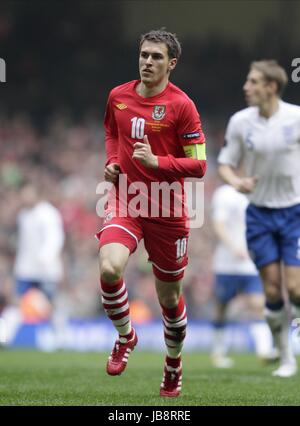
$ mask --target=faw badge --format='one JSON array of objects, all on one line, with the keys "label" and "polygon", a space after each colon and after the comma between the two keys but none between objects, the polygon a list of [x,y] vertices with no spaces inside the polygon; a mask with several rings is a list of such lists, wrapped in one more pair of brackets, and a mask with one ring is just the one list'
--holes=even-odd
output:
[{"label": "faw badge", "polygon": [[161,120],[165,117],[166,111],[166,106],[164,105],[155,105],[153,109],[152,116],[153,119],[157,120]]}]

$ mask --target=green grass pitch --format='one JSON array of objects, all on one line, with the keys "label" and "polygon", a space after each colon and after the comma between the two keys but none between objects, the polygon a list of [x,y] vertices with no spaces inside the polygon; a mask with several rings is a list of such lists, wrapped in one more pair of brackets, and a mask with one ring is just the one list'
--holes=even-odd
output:
[{"label": "green grass pitch", "polygon": [[217,370],[211,367],[208,355],[201,353],[184,353],[183,389],[181,398],[162,398],[158,397],[163,365],[163,355],[159,353],[134,352],[130,357],[128,367],[122,376],[110,377],[105,372],[107,354],[66,352],[46,353],[31,351],[1,351],[0,353],[0,405],[91,405],[122,406],[129,405],[153,406],[166,405],[175,406],[228,405],[232,406],[241,405],[300,405],[300,375],[287,379],[273,378],[270,373],[275,366],[262,366],[254,355],[248,354],[233,355],[236,365],[232,370]]}]

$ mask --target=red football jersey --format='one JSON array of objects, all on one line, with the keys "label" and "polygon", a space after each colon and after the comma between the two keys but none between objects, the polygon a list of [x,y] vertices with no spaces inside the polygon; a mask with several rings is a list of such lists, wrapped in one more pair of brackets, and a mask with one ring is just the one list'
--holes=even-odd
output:
[{"label": "red football jersey", "polygon": [[[116,87],[110,92],[105,115],[105,136],[107,159],[106,164],[118,163],[122,173],[127,175],[128,185],[136,186],[147,198],[149,202],[153,202],[151,195],[151,182],[178,182],[182,189],[184,177],[201,177],[205,174],[206,164],[205,160],[198,160],[185,157],[183,146],[193,144],[201,144],[205,142],[205,137],[202,129],[199,115],[193,101],[181,90],[169,81],[165,90],[155,96],[143,98],[136,91],[136,86],[141,81],[135,80]],[[133,145],[137,142],[143,142],[143,135],[147,135],[153,154],[158,156],[159,167],[155,169],[145,167],[137,160],[132,158],[134,150]],[[142,184],[136,185],[136,182],[143,182],[150,192],[143,191]],[[130,194],[126,200],[126,204],[136,194]],[[171,216],[175,213],[172,199],[171,208]]]}]

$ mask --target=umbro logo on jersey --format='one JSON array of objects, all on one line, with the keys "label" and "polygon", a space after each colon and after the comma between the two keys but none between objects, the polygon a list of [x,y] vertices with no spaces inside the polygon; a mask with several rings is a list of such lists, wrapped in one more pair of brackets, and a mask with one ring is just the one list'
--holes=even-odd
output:
[{"label": "umbro logo on jersey", "polygon": [[153,119],[157,120],[161,120],[165,117],[166,111],[166,106],[164,105],[155,105],[153,109],[152,116]]},{"label": "umbro logo on jersey", "polygon": [[127,108],[127,105],[123,103],[119,103],[121,104],[116,104],[116,106],[119,110],[123,110]]}]

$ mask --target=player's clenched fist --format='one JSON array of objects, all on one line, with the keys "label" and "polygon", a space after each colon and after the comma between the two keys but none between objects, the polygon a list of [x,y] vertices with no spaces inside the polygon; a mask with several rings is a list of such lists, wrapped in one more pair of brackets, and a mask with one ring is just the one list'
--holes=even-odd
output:
[{"label": "player's clenched fist", "polygon": [[111,182],[112,183],[116,183],[120,172],[120,168],[118,164],[116,163],[112,163],[105,167],[104,174],[105,181]]},{"label": "player's clenched fist", "polygon": [[233,186],[235,187],[235,189],[242,193],[246,193],[245,194],[253,192],[258,181],[258,176],[253,176],[255,177],[248,177],[238,178]]},{"label": "player's clenched fist", "polygon": [[141,162],[145,167],[153,168],[157,168],[158,166],[158,158],[152,152],[150,144],[147,135],[145,135],[143,139],[143,142],[137,142],[133,145],[134,149],[133,155],[132,158],[137,160]]}]

